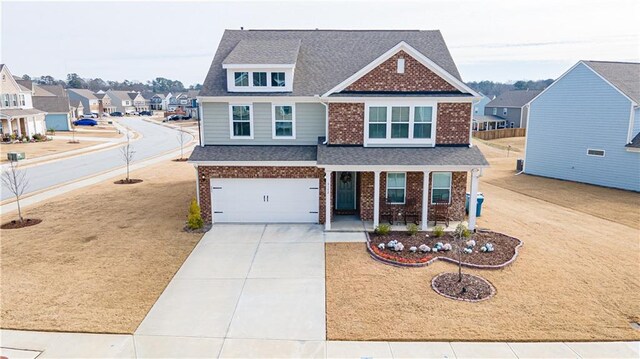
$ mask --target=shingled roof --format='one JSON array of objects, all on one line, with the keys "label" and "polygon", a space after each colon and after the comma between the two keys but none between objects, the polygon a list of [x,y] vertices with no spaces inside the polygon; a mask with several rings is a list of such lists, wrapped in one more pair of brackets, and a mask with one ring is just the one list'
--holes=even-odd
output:
[{"label": "shingled roof", "polygon": [[[222,66],[237,60],[239,64],[271,61],[290,62],[295,52],[295,45],[299,40],[299,47],[297,53],[293,91],[286,93],[270,93],[270,95],[291,96],[311,96],[323,94],[342,82],[395,46],[403,41],[421,53],[457,79],[461,80],[459,72],[439,31],[423,31],[415,30],[397,31],[321,30],[225,30],[199,96],[225,96],[231,94],[227,92],[226,73]],[[234,96],[255,95],[252,93],[233,93]],[[284,49],[285,54],[281,56],[274,53],[279,49]]]},{"label": "shingled roof", "polygon": [[494,99],[485,105],[485,107],[517,107],[521,108],[543,91],[539,90],[512,90],[503,93],[498,96]]},{"label": "shingled roof", "polygon": [[626,62],[596,61],[581,61],[601,76],[638,104],[640,103],[640,63]]}]

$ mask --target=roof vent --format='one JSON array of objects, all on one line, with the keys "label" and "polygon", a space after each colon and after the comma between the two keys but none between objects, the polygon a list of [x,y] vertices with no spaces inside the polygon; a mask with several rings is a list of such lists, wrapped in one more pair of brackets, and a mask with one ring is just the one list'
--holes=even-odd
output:
[{"label": "roof vent", "polygon": [[398,58],[397,63],[397,73],[402,74],[404,73],[405,69],[405,59],[403,58]]}]

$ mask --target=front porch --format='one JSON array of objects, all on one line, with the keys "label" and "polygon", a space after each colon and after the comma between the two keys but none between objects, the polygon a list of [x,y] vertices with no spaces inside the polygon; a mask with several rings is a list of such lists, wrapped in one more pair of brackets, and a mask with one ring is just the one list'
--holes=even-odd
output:
[{"label": "front porch", "polygon": [[46,130],[45,121],[45,114],[37,110],[8,109],[0,111],[0,122],[1,134],[3,138],[13,135],[17,138],[25,137],[30,138],[35,134],[44,134]]},{"label": "front porch", "polygon": [[465,221],[465,202],[468,187],[470,195],[468,227],[475,230],[479,168],[437,168],[418,171],[413,168],[390,166],[384,170],[364,171],[353,171],[325,169],[326,187],[325,198],[330,199],[325,202],[325,231],[348,232],[372,231],[382,223],[388,223],[394,231],[406,230],[407,223],[415,223],[423,231],[433,230],[434,226],[444,226],[446,231],[453,230],[460,223]]}]

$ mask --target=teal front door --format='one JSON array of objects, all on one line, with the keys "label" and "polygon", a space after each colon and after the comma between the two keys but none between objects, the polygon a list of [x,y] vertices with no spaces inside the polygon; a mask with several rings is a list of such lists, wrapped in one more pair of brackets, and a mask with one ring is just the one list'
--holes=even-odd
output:
[{"label": "teal front door", "polygon": [[336,201],[335,205],[337,210],[356,210],[356,172],[336,172]]}]

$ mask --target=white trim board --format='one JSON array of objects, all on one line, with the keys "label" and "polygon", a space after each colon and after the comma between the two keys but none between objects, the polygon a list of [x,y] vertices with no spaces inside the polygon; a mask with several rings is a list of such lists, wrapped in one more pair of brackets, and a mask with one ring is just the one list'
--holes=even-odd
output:
[{"label": "white trim board", "polygon": [[400,51],[404,51],[423,65],[432,71],[437,75],[462,92],[465,92],[473,95],[475,97],[480,98],[482,96],[462,82],[417,50],[405,42],[402,41],[351,76],[322,95],[323,98],[333,93],[340,92],[353,83]]}]

